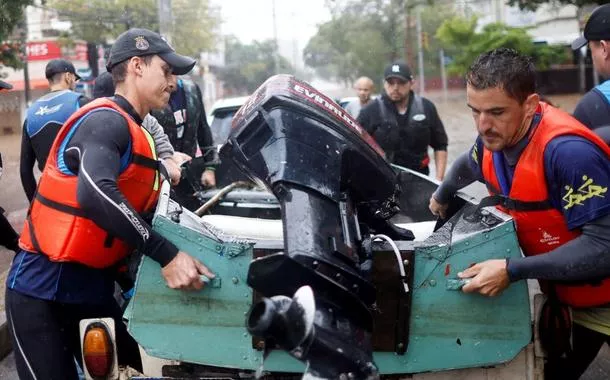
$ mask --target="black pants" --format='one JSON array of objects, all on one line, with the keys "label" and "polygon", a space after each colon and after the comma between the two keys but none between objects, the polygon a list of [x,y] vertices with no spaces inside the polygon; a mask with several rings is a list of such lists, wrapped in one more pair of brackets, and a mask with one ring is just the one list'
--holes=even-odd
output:
[{"label": "black pants", "polygon": [[18,375],[21,380],[31,379],[46,380],[67,380],[78,379],[74,358],[82,365],[81,350],[79,332],[79,320],[87,318],[93,318],[112,317],[115,321],[118,360],[120,365],[128,365],[133,368],[141,371],[142,367],[140,355],[137,344],[133,338],[129,335],[121,317],[121,312],[117,304],[112,300],[107,304],[101,305],[67,304],[39,299],[27,296],[7,288],[6,293],[6,314],[9,325]]},{"label": "black pants", "polygon": [[545,380],[554,380],[558,379],[565,380],[577,380],[584,373],[595,358],[604,343],[610,344],[610,336],[597,332],[577,324],[573,324],[572,333],[572,353],[565,358],[548,361],[545,366]]},{"label": "black pants", "polygon": [[2,245],[8,249],[12,250],[16,252],[18,251],[18,240],[19,236],[17,233],[3,214],[3,211],[0,207],[0,245]]}]

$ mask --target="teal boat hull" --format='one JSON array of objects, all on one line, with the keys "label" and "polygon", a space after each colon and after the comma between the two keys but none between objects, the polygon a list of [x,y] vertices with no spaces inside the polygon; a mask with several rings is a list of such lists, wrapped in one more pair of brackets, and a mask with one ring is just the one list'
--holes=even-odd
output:
[{"label": "teal boat hull", "polygon": [[[506,217],[498,224],[488,229],[478,231],[449,244],[414,243],[414,276],[408,349],[404,355],[388,352],[375,351],[374,359],[382,374],[409,374],[450,369],[488,367],[511,361],[531,340],[531,321],[528,291],[525,281],[514,283],[501,296],[490,298],[461,292],[456,284],[457,272],[483,260],[516,257],[521,256],[512,220]],[[148,354],[155,357],[218,367],[257,370],[262,366],[263,352],[253,346],[253,339],[245,329],[245,318],[253,300],[252,290],[246,284],[247,274],[255,246],[238,241],[228,242],[203,234],[194,215],[184,212],[180,223],[174,222],[166,201],[160,203],[152,227],[182,250],[196,257],[208,266],[218,276],[201,292],[190,292],[168,289],[162,277],[158,264],[146,257],[142,261],[138,275],[135,294],[126,313],[129,323],[129,331]],[[282,351],[273,350],[265,360],[263,369],[274,372],[303,372],[305,366]],[[257,248],[282,249],[282,241],[257,242]],[[394,255],[389,250],[375,253],[381,255]]]}]

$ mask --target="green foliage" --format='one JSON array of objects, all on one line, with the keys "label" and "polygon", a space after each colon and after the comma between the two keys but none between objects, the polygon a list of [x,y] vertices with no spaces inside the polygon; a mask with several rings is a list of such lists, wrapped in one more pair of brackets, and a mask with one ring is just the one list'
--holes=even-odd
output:
[{"label": "green foliage", "polygon": [[480,32],[476,32],[477,19],[475,17],[468,19],[456,17],[445,21],[437,31],[436,36],[441,42],[447,53],[453,60],[448,67],[449,74],[461,75],[465,74],[471,64],[480,54],[501,47],[510,48],[525,54],[532,56],[539,70],[546,70],[553,64],[561,64],[569,60],[569,55],[566,47],[558,46],[538,45],[534,43],[526,28],[517,28],[498,23],[489,24],[483,27]]},{"label": "green foliage", "polygon": [[[332,16],[331,20],[319,26],[316,34],[311,38],[304,51],[305,63],[316,70],[319,75],[331,79],[337,79],[350,84],[358,77],[364,75],[374,79],[380,79],[385,66],[392,61],[401,60],[415,62],[417,47],[414,6],[420,2],[412,0],[364,0],[338,1],[329,2]],[[427,75],[439,73],[438,55],[439,43],[434,36],[436,30],[444,19],[453,16],[453,7],[440,4],[426,6],[421,14],[424,39],[425,71]],[[410,20],[407,30],[407,14]],[[407,58],[407,51],[411,52]]]},{"label": "green foliage", "polygon": [[[225,47],[225,60],[227,64],[220,72],[220,78],[224,81],[226,89],[235,95],[243,95],[250,94],[266,80],[275,74],[275,65],[274,60],[275,44],[273,40],[259,41],[255,41],[250,44],[244,44],[234,37],[232,36],[226,38]],[[293,69],[287,59],[280,55],[279,60],[280,73],[293,73]]]},{"label": "green foliage", "polygon": [[[157,0],[49,0],[48,6],[57,10],[62,18],[72,22],[71,38],[101,43],[115,38],[130,27],[140,27],[158,31],[159,27],[157,8]],[[172,7],[173,23],[171,27],[172,39],[172,44],[179,53],[198,57],[199,53],[212,47],[214,40],[214,31],[219,20],[211,14],[212,10],[207,0],[172,0]]]},{"label": "green foliage", "polygon": [[521,10],[530,10],[534,11],[542,5],[546,3],[556,3],[568,5],[574,5],[578,7],[594,4],[600,4],[598,5],[609,3],[610,1],[606,0],[509,0],[506,2],[510,5],[514,5],[518,6]]},{"label": "green foliage", "polygon": [[4,67],[19,68],[23,67],[23,57],[24,49],[20,42],[15,38],[11,38],[15,28],[23,19],[23,12],[26,6],[32,3],[32,0],[0,0],[0,42],[2,43],[0,47],[0,70]]},{"label": "green foliage", "polygon": [[363,74],[372,78],[379,78],[385,65],[389,62],[404,56],[404,0],[385,0],[369,1],[359,0],[336,5],[331,10],[332,20],[320,25],[316,34],[309,41],[304,51],[304,60],[307,65],[318,70],[318,73],[330,78],[335,78],[349,83]]}]

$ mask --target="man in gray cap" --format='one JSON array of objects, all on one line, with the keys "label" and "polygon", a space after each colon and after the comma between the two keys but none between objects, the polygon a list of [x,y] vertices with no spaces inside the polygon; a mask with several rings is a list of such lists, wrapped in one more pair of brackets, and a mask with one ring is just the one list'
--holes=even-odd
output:
[{"label": "man in gray cap", "polygon": [[135,247],[158,263],[168,288],[198,290],[204,286],[202,275],[212,279],[214,275],[201,262],[184,252],[153,230],[143,215],[153,210],[160,190],[159,162],[156,156],[154,141],[142,126],[142,120],[151,109],[164,106],[168,101],[176,75],[187,74],[195,64],[195,60],[177,54],[157,33],[144,29],[130,29],[119,36],[111,49],[107,69],[111,72],[116,88],[114,97],[97,99],[84,106],[65,122],[52,147],[26,220],[19,244],[22,250],[16,255],[8,275],[5,302],[18,373],[21,379],[77,379],[77,374],[74,358],[81,359],[79,343],[79,320],[83,318],[112,317],[115,321],[119,364],[142,370],[137,343],[127,334],[121,311],[113,297],[115,273]]},{"label": "man in gray cap", "polygon": [[409,68],[405,63],[396,62],[387,66],[384,73],[384,91],[382,95],[366,105],[360,112],[357,120],[377,141],[386,153],[386,157],[389,162],[429,175],[429,164],[428,147],[433,147],[436,170],[436,179],[442,180],[445,172],[447,157],[447,147],[448,139],[442,122],[433,103],[427,99],[417,95],[412,91],[413,83],[413,77]]},{"label": "man in gray cap", "polygon": [[28,108],[23,127],[20,161],[20,174],[23,187],[29,202],[33,200],[36,189],[36,181],[33,170],[35,163],[38,162],[38,167],[41,172],[46,162],[50,148],[59,130],[65,121],[78,109],[90,100],[74,90],[77,82],[80,79],[72,63],[64,59],[53,59],[46,65],[45,74],[51,91],[37,100]]},{"label": "man in gray cap", "polygon": [[605,4],[595,9],[590,16],[585,26],[584,35],[576,39],[572,44],[572,49],[579,50],[587,45],[590,50],[594,68],[597,72],[605,81],[586,93],[576,106],[573,116],[586,126],[594,130],[608,142],[610,135],[610,99],[610,4]]}]

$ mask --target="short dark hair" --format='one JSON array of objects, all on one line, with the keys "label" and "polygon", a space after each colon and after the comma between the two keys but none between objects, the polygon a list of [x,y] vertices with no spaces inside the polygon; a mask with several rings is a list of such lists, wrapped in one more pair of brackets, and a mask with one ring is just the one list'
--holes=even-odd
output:
[{"label": "short dark hair", "polygon": [[[127,72],[127,66],[130,58],[119,63],[112,67],[111,71],[113,82],[116,84],[124,82],[126,78]],[[143,59],[145,65],[149,66],[151,62],[154,55],[145,55],[139,57]]]},{"label": "short dark hair", "polygon": [[467,84],[477,90],[481,90],[498,87],[502,88],[508,95],[522,104],[528,96],[536,92],[536,71],[531,57],[519,53],[512,49],[504,48],[500,48],[481,54],[470,67],[466,75]]},{"label": "short dark hair", "polygon": [[48,78],[48,82],[51,84],[56,84],[62,81],[63,77],[65,73],[57,73]]}]

